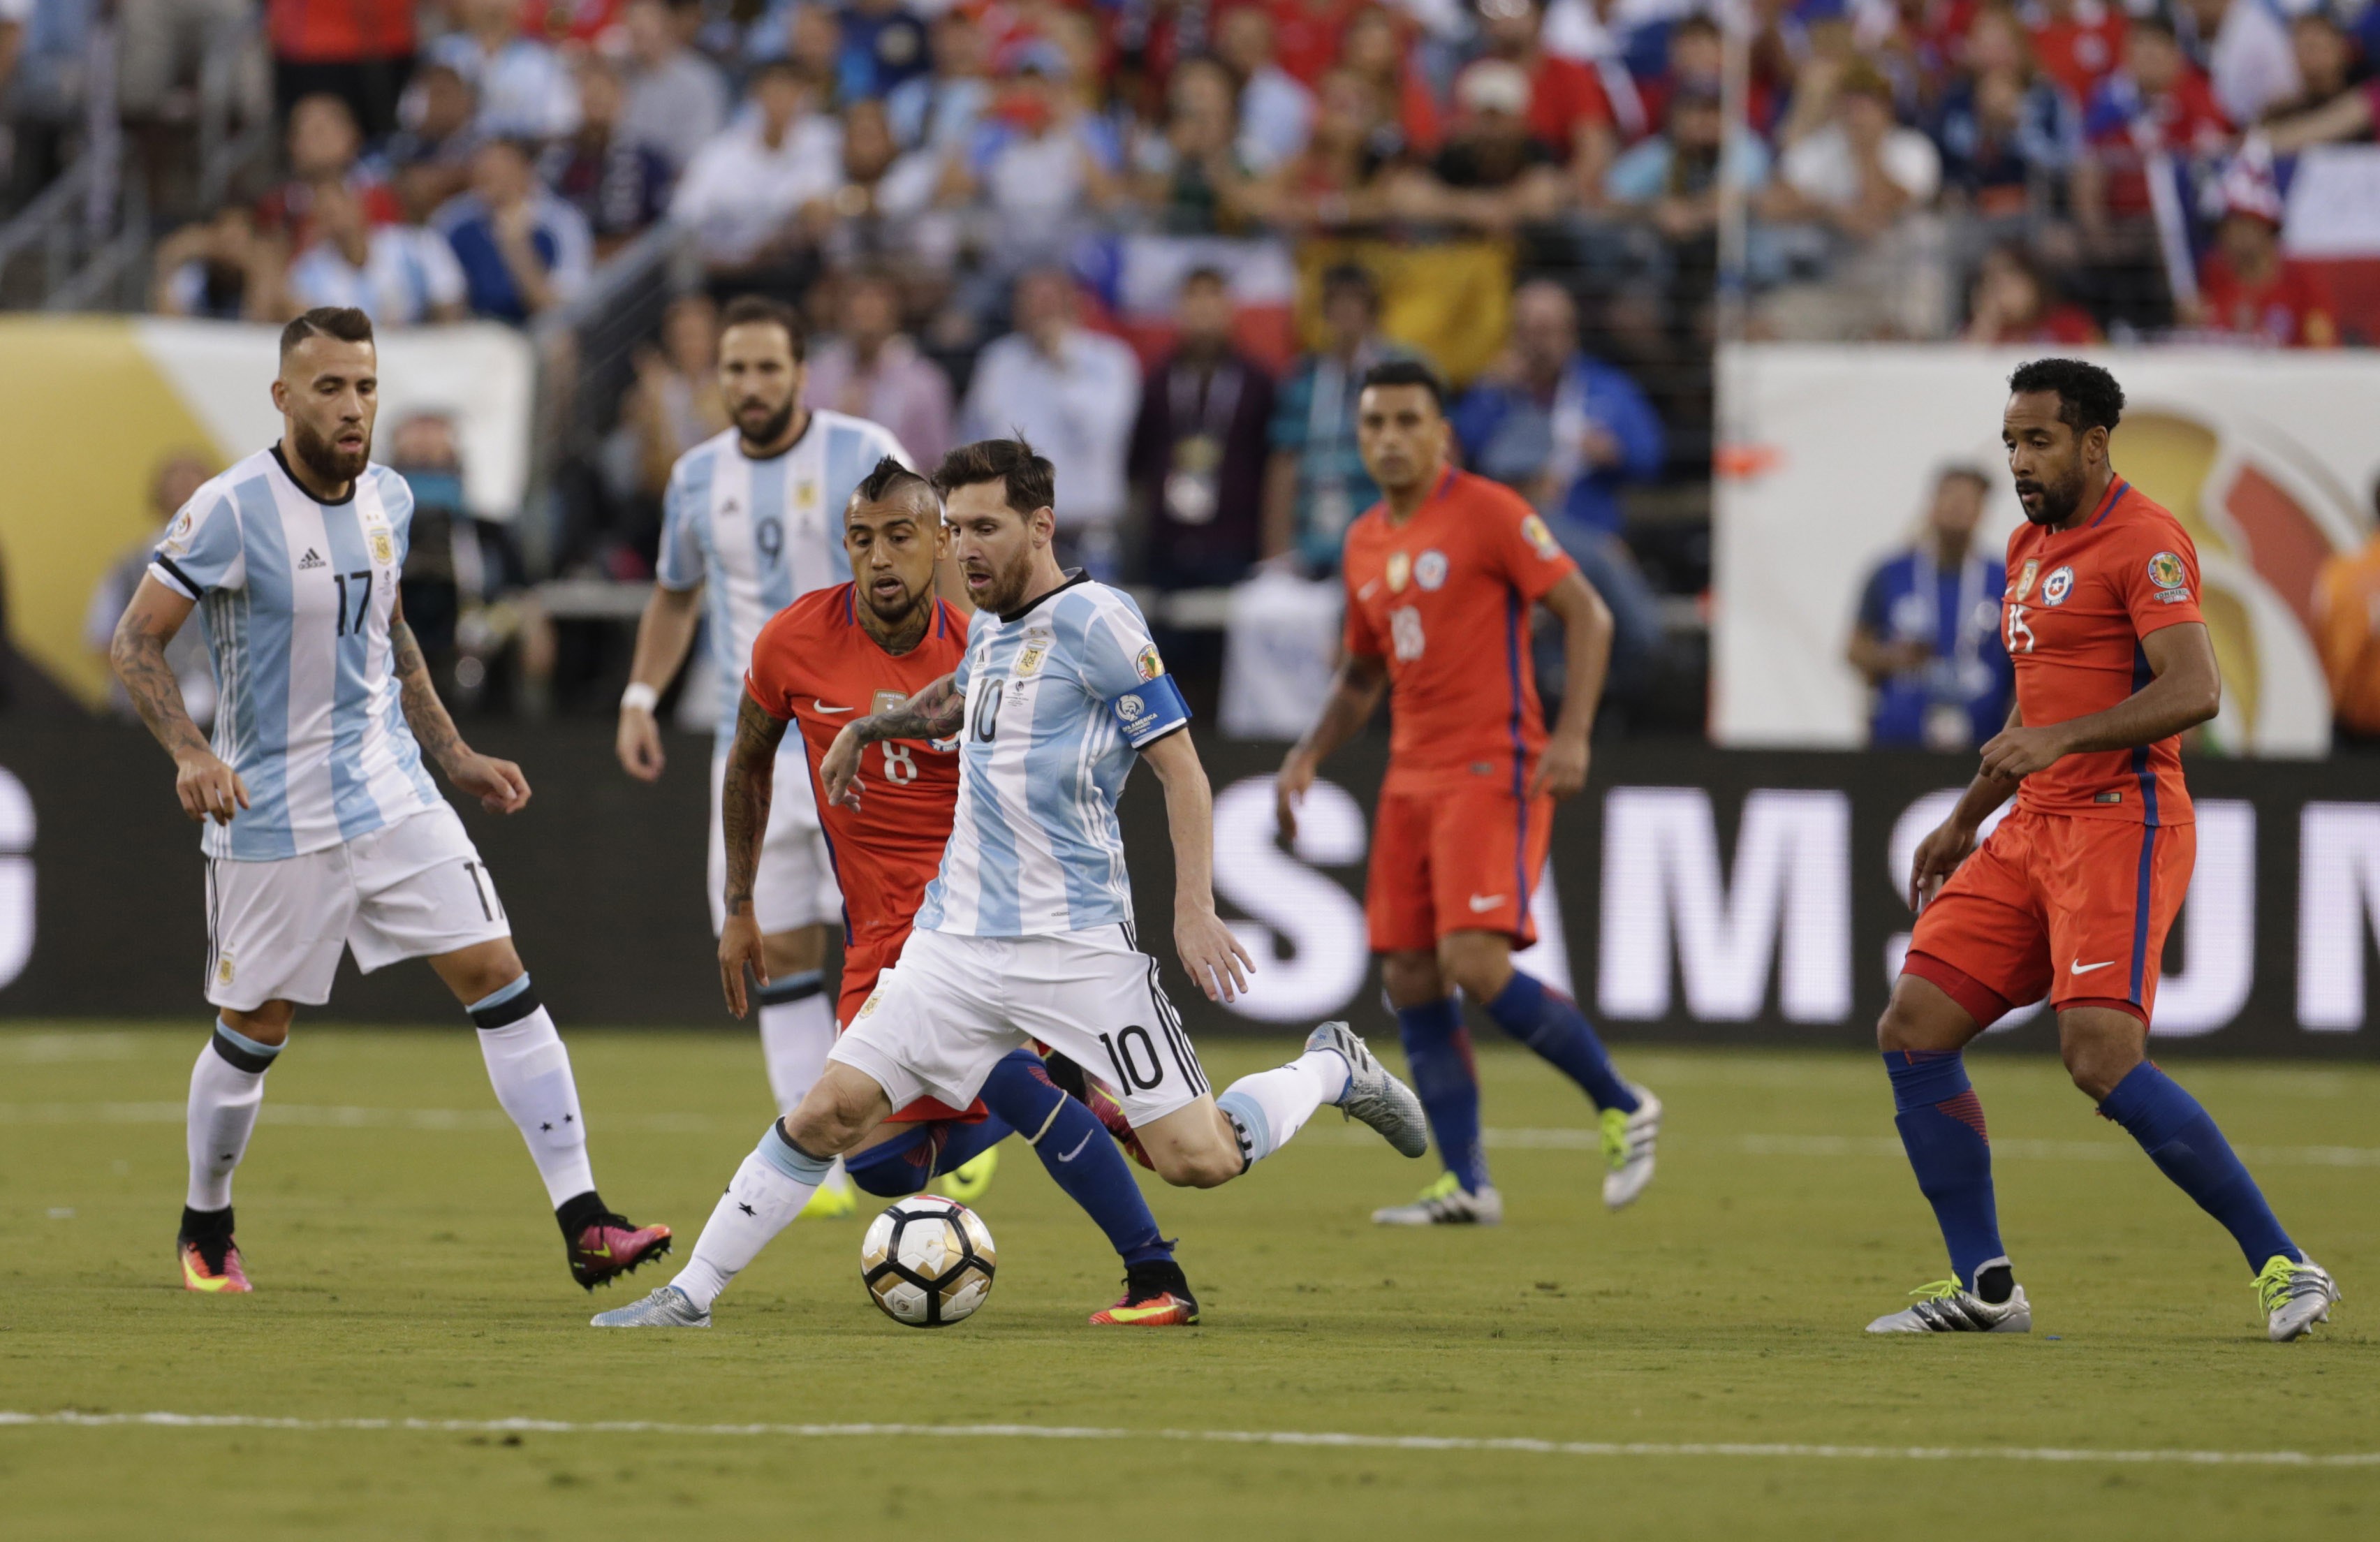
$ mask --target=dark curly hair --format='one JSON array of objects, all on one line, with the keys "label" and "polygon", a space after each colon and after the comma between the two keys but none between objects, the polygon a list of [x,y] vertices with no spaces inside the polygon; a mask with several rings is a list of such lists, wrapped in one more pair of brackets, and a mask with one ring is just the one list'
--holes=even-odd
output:
[{"label": "dark curly hair", "polygon": [[872,504],[885,501],[889,496],[913,484],[930,492],[930,485],[926,478],[891,455],[882,456],[855,490],[855,497],[859,501]]},{"label": "dark curly hair", "polygon": [[2054,393],[2060,400],[2059,419],[2080,435],[2097,426],[2113,431],[2119,422],[2126,399],[2122,388],[2107,370],[2084,360],[2053,358],[2030,361],[2019,367],[2008,380],[2011,394]]}]

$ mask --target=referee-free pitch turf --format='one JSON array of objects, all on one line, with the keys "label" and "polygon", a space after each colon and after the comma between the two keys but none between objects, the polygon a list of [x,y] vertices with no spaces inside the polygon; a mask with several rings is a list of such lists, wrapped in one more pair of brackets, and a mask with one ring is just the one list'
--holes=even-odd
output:
[{"label": "referee-free pitch turf", "polygon": [[[304,1025],[277,1069],[237,1196],[254,1296],[183,1293],[170,1250],[185,1181],[180,1102],[205,1023],[44,1026],[0,1029],[0,1531],[12,1539],[692,1536],[1119,1537],[1931,1536],[2144,1538],[2380,1533],[2380,1068],[2185,1063],[2177,1068],[2245,1154],[2288,1227],[2343,1283],[2336,1324],[2292,1346],[2267,1343],[2236,1250],[2042,1059],[1977,1054],[2007,1238],[2037,1313],[2033,1335],[1869,1341],[1860,1328],[1945,1268],[1932,1220],[1897,1150],[1886,1081],[1872,1055],[1621,1049],[1622,1066],[1668,1102],[1659,1179],[1633,1210],[1606,1214],[1582,1100],[1524,1052],[1483,1047],[1486,1119],[1509,1220],[1498,1230],[1388,1232],[1366,1218],[1435,1175],[1327,1110],[1288,1150],[1221,1192],[1149,1191],[1202,1299],[1195,1330],[1092,1330],[1121,1270],[1017,1141],[980,1208],[999,1242],[998,1285],[978,1317],[939,1333],[899,1328],[868,1305],[856,1273],[860,1221],[798,1223],[723,1297],[710,1332],[597,1333],[586,1317],[665,1280],[668,1265],[590,1298],[571,1284],[534,1172],[487,1088],[469,1028],[376,1032]],[[768,1117],[756,1043],[744,1034],[578,1030],[571,1039],[604,1195],[692,1238]],[[1207,1044],[1214,1083],[1279,1059],[1288,1040]]]}]

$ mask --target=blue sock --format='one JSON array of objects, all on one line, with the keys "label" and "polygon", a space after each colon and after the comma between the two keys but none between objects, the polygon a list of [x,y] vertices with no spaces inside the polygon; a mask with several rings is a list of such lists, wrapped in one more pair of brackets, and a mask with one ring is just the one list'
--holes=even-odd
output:
[{"label": "blue sock", "polygon": [[[904,1123],[893,1127],[900,1132],[882,1143],[844,1158],[845,1172],[860,1191],[882,1197],[901,1197],[920,1192],[943,1166],[941,1162],[953,1121]],[[1003,1122],[989,1121],[1003,1135],[1009,1132]]]},{"label": "blue sock", "polygon": [[1099,1225],[1127,1266],[1172,1258],[1172,1245],[1162,1237],[1122,1150],[1092,1111],[1051,1084],[1039,1056],[1022,1049],[1002,1059],[978,1094],[990,1112],[1027,1138],[1053,1181]]},{"label": "blue sock", "polygon": [[1981,1102],[1973,1092],[1959,1052],[1888,1051],[1883,1056],[1894,1091],[1897,1126],[1920,1188],[1933,1207],[1958,1280],[1973,1290],[1980,1267],[2006,1257],[1998,1224],[1987,1135]]},{"label": "blue sock", "polygon": [[1574,1002],[1527,975],[1516,970],[1499,995],[1486,1004],[1488,1014],[1500,1026],[1572,1078],[1585,1091],[1597,1108],[1635,1112],[1639,1099],[1615,1071],[1604,1048]]},{"label": "blue sock", "polygon": [[1451,997],[1396,1011],[1400,1035],[1415,1091],[1422,1103],[1444,1164],[1466,1191],[1475,1194],[1490,1184],[1481,1140],[1478,1090],[1469,1036],[1462,1019],[1460,1002]]},{"label": "blue sock", "polygon": [[2258,1271],[2276,1255],[2301,1262],[2302,1257],[2277,1221],[2254,1182],[2212,1119],[2193,1097],[2145,1060],[2124,1077],[2099,1106],[2099,1111],[2129,1132],[2167,1176],[2230,1232],[2244,1253],[2251,1271]]}]

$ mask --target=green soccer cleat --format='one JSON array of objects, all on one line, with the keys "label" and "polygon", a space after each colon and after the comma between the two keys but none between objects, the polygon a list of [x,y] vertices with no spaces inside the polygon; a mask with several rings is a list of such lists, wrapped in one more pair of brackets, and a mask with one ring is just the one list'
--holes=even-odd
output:
[{"label": "green soccer cleat", "polygon": [[1454,1173],[1449,1171],[1422,1191],[1413,1203],[1375,1209],[1371,1219],[1378,1224],[1396,1226],[1493,1225],[1500,1224],[1504,1214],[1500,1193],[1491,1186],[1484,1186],[1475,1192],[1465,1190]]},{"label": "green soccer cleat", "polygon": [[857,1213],[857,1202],[855,1189],[849,1179],[838,1169],[814,1193],[800,1213],[798,1219],[837,1220],[852,1219]]},{"label": "green soccer cleat", "polygon": [[1869,1334],[1911,1334],[1961,1332],[2029,1333],[2032,1324],[2029,1302],[2021,1285],[2013,1287],[2009,1300],[1998,1305],[1986,1303],[1954,1279],[1934,1282],[1909,1293],[1917,1299],[1912,1306],[1873,1320],[1865,1329]]},{"label": "green soccer cleat", "polygon": [[2328,1321],[2330,1305],[2341,1299],[2338,1287],[2327,1271],[2309,1258],[2298,1262],[2277,1255],[2269,1259],[2253,1281],[2262,1307],[2268,1317],[2268,1338],[2275,1342],[2289,1342],[2309,1331],[2315,1324]]},{"label": "green soccer cleat", "polygon": [[1662,1101],[1646,1088],[1631,1084],[1640,1106],[1633,1112],[1609,1108],[1599,1114],[1600,1145],[1608,1170],[1603,1184],[1603,1198],[1608,1209],[1618,1210],[1633,1202],[1653,1179],[1656,1162],[1656,1148],[1663,1111]]},{"label": "green soccer cleat", "polygon": [[956,1169],[933,1181],[930,1191],[964,1204],[976,1205],[990,1185],[998,1165],[997,1147],[986,1149]]}]

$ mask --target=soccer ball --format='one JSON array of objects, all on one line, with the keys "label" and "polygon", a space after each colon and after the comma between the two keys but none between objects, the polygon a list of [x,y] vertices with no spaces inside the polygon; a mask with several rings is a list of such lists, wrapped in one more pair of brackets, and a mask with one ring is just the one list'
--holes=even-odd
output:
[{"label": "soccer ball", "polygon": [[873,1302],[892,1319],[914,1328],[940,1328],[964,1320],[981,1306],[990,1292],[996,1262],[994,1242],[984,1221],[966,1206],[942,1196],[922,1194],[896,1201],[873,1220],[862,1240],[861,1276]]}]

